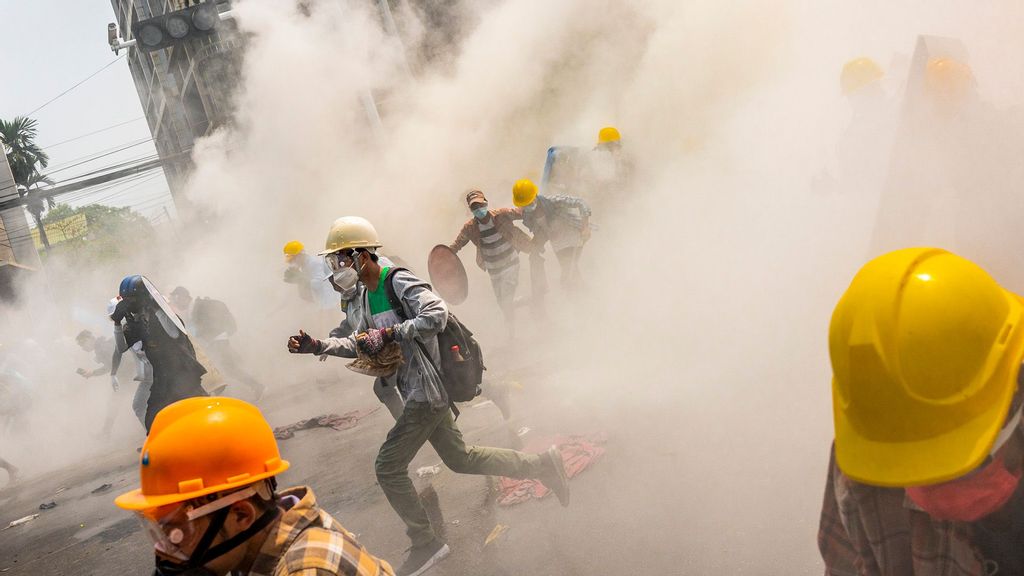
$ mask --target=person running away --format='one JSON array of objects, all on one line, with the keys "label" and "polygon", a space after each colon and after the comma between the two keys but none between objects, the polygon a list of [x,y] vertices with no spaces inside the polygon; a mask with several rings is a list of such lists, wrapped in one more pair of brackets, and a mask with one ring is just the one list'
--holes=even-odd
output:
[{"label": "person running away", "polygon": [[256,407],[238,399],[219,397],[195,397],[172,403],[158,413],[141,452],[139,471],[141,487],[116,497],[116,506],[137,513],[153,543],[156,576],[315,576],[395,576],[389,563],[370,554],[353,535],[318,505],[312,488],[301,486],[278,491],[276,477],[291,466],[282,457],[270,426]]},{"label": "person running away", "polygon": [[561,283],[563,288],[571,290],[579,287],[581,282],[579,262],[583,247],[590,237],[591,231],[590,219],[591,211],[586,201],[577,197],[558,195],[549,197],[538,194],[537,186],[527,178],[516,181],[513,187],[513,203],[523,211],[523,222],[533,235],[534,250],[539,253],[543,252],[545,244],[550,243],[560,264],[561,272]]},{"label": "person running away", "polygon": [[483,191],[473,190],[467,194],[466,200],[473,217],[464,224],[459,234],[449,248],[456,254],[471,241],[477,248],[476,262],[479,267],[488,272],[496,299],[505,319],[510,336],[515,334],[514,301],[519,279],[519,252],[530,252],[533,246],[531,237],[513,223],[524,218],[521,208],[502,208],[491,210]]},{"label": "person running away", "polygon": [[229,339],[237,332],[237,324],[233,315],[225,303],[219,300],[201,297],[193,298],[188,290],[182,286],[178,286],[171,293],[170,302],[174,311],[183,319],[186,327],[208,353],[214,363],[227,377],[248,387],[252,393],[254,402],[258,402],[262,397],[266,387],[243,367],[243,361]]},{"label": "person running away", "polygon": [[[399,345],[402,361],[397,369],[397,386],[405,403],[403,411],[381,447],[375,463],[376,477],[390,504],[406,525],[412,546],[409,556],[397,572],[399,576],[419,576],[449,554],[449,547],[437,537],[408,473],[409,464],[423,445],[428,441],[452,472],[538,479],[554,492],[563,505],[569,504],[569,486],[561,455],[554,447],[542,454],[527,454],[513,450],[466,445],[454,418],[441,375],[437,335],[443,330],[449,317],[446,303],[429,289],[429,285],[406,270],[391,271],[380,266],[376,251],[382,245],[373,226],[361,217],[346,217],[335,222],[328,237],[326,253],[332,270],[352,270],[339,276],[341,288],[355,286],[358,292],[348,311],[353,332],[348,337],[319,340],[301,331],[288,340],[288,352],[356,358],[360,351],[371,356],[384,352],[392,342]],[[391,305],[385,282],[391,282],[395,296],[402,306],[401,315]]]},{"label": "person running away", "polygon": [[191,397],[208,395],[201,385],[201,379],[206,370],[197,359],[195,349],[181,320],[171,309],[169,303],[145,276],[133,275],[123,278],[119,288],[119,294],[122,299],[115,307],[111,317],[115,327],[115,338],[119,351],[123,352],[138,342],[142,342],[142,349],[153,368],[153,380],[147,405],[145,424],[148,434],[156,414],[164,407],[178,400]]}]

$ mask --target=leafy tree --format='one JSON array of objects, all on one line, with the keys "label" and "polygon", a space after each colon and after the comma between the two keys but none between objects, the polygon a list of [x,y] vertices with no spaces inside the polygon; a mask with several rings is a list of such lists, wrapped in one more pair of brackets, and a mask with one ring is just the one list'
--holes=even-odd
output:
[{"label": "leafy tree", "polygon": [[[103,263],[117,261],[126,257],[137,247],[147,244],[146,240],[150,239],[156,234],[150,223],[146,218],[129,208],[117,208],[96,204],[73,208],[66,204],[58,204],[48,211],[42,221],[44,225],[60,231],[66,240],[54,246],[55,251],[70,256],[72,261],[83,266],[92,266]],[[79,215],[84,216],[84,226],[81,219],[75,219]]]},{"label": "leafy tree", "polygon": [[12,171],[13,176],[20,196],[28,198],[27,209],[33,217],[39,229],[41,241],[47,250],[50,246],[42,222],[42,215],[48,205],[53,206],[53,200],[47,197],[45,201],[40,197],[40,184],[53,184],[39,172],[48,166],[49,158],[43,149],[35,143],[37,132],[37,120],[18,115],[13,121],[0,120],[0,139]]}]

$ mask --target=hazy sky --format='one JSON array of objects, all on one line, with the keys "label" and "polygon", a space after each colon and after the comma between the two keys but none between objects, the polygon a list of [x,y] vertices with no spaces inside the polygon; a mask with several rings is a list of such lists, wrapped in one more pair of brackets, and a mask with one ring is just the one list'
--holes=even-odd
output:
[{"label": "hazy sky", "polygon": [[[109,0],[0,0],[0,19],[3,43],[0,49],[0,118],[8,119],[28,113],[95,72],[116,58],[106,43],[106,25],[115,19]],[[151,136],[126,60],[122,59],[80,86],[31,115],[39,121],[38,141],[49,154],[52,177],[58,181],[117,163],[157,154],[153,142],[142,142]],[[164,206],[173,213],[172,202],[162,171],[139,178],[69,194],[57,199],[77,205],[96,202],[113,206],[130,206],[157,222],[164,221]],[[133,143],[140,143],[122,151],[79,164],[88,157]],[[119,124],[123,125],[66,143],[62,142]]]}]

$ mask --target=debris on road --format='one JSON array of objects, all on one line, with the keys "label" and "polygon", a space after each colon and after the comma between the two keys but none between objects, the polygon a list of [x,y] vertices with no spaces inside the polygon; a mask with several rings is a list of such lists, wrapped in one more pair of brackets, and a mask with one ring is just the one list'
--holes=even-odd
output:
[{"label": "debris on road", "polygon": [[434,476],[440,473],[441,469],[440,465],[434,465],[432,466],[424,466],[417,469],[417,474],[419,478],[423,478],[427,477]]},{"label": "debris on road", "polygon": [[509,529],[509,525],[497,524],[492,530],[485,540],[484,545],[486,547],[505,533]]},{"label": "debris on road", "polygon": [[52,502],[44,503],[40,504],[39,509],[42,510],[49,510],[55,508],[57,505],[55,501],[50,501]]},{"label": "debris on road", "polygon": [[113,486],[109,483],[105,483],[91,491],[92,494],[101,494],[106,492],[110,490]]},{"label": "debris on road", "polygon": [[40,515],[38,513],[30,515],[12,521],[4,528],[0,530],[4,530],[26,524],[36,519]]},{"label": "debris on road", "polygon": [[327,414],[299,421],[289,425],[277,427],[273,430],[275,438],[282,440],[292,438],[296,431],[320,427],[328,427],[340,431],[355,427],[360,420],[378,411],[380,406],[367,410],[356,410],[348,412],[343,415],[333,414]]},{"label": "debris on road", "polygon": [[[597,434],[533,438],[524,451],[529,452],[541,452],[546,446],[555,445],[561,454],[567,476],[572,479],[604,454],[605,450],[600,444],[607,443],[607,435],[603,433]],[[533,498],[542,499],[551,491],[539,481],[534,479],[516,479],[500,477],[497,488],[499,493],[497,501],[499,505],[508,506],[524,502]]]}]

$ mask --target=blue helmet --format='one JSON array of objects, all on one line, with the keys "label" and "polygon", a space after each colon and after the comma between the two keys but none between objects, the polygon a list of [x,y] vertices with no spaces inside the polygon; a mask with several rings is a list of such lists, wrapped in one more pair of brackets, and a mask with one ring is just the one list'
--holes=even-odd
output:
[{"label": "blue helmet", "polygon": [[140,290],[144,289],[143,278],[141,275],[129,275],[122,280],[119,287],[119,294],[122,299],[126,300],[139,294]]}]

